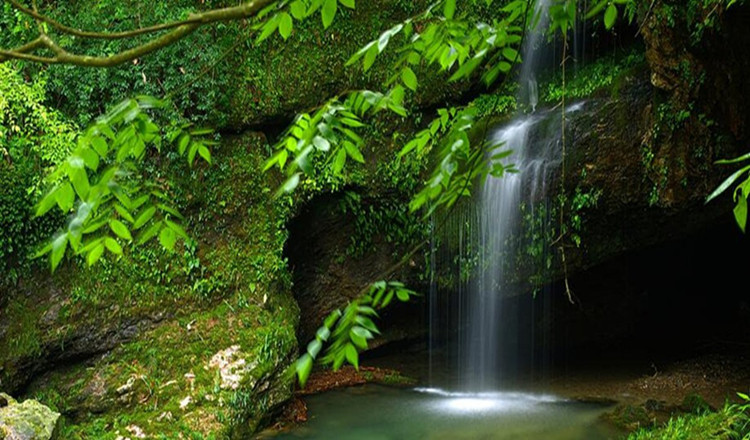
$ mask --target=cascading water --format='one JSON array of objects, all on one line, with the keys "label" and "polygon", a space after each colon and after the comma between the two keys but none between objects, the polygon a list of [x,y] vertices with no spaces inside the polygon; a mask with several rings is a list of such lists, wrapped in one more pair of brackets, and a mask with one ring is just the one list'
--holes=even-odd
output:
[{"label": "cascading water", "polygon": [[[445,226],[433,245],[433,283],[430,314],[431,351],[440,345],[437,341],[447,341],[449,369],[458,370],[458,380],[452,383],[465,391],[498,390],[528,366],[544,366],[545,336],[535,330],[533,313],[545,313],[545,298],[532,305],[519,301],[509,305],[507,299],[518,294],[519,274],[519,256],[531,257],[539,272],[548,269],[551,260],[548,248],[546,225],[554,208],[546,199],[548,185],[561,163],[561,120],[559,111],[537,111],[538,91],[536,76],[541,57],[549,0],[538,0],[536,4],[536,26],[526,34],[523,50],[523,61],[519,78],[520,90],[519,101],[527,104],[528,113],[519,115],[511,122],[494,130],[490,135],[500,150],[512,149],[512,155],[504,160],[515,165],[519,172],[498,178],[489,177],[477,197],[445,221]],[[431,354],[431,371],[437,362]]]}]

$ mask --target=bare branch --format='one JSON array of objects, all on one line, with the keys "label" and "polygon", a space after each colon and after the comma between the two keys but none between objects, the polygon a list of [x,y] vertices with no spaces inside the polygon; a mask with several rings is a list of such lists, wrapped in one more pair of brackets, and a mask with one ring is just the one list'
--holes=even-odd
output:
[{"label": "bare branch", "polygon": [[[218,9],[192,14],[184,21],[168,23],[151,27],[116,33],[108,33],[81,31],[62,24],[32,9],[25,7],[16,0],[5,0],[18,10],[40,22],[45,23],[64,33],[85,38],[111,39],[130,38],[141,35],[170,29],[172,30],[136,47],[112,55],[99,57],[72,53],[59,46],[51,37],[42,32],[40,36],[31,43],[12,50],[0,50],[0,63],[9,59],[19,59],[48,64],[68,64],[86,67],[112,67],[143,56],[172,44],[192,33],[201,26],[217,22],[250,18],[256,15],[264,8],[277,0],[256,0],[243,3],[237,6]],[[45,57],[33,55],[28,52],[45,47],[55,52],[55,57]]]},{"label": "bare branch", "polygon": [[10,50],[4,50],[0,49],[0,63],[12,59],[19,59],[37,62],[48,63],[52,60],[52,58],[42,57],[29,54],[31,52],[37,49],[45,46],[45,45],[40,36],[30,42]]},{"label": "bare branch", "polygon": [[[36,10],[25,6],[16,0],[5,0],[12,6],[19,11],[37,20],[45,23],[63,33],[83,38],[96,39],[107,39],[111,40],[120,39],[131,38],[142,35],[152,33],[173,29],[182,25],[199,23],[205,24],[203,13],[193,14],[188,18],[184,20],[154,25],[126,31],[112,32],[106,32],[88,31],[68,26],[46,15],[40,13]],[[224,8],[227,9],[243,8],[246,3],[234,8]],[[222,9],[210,12],[218,12]],[[270,1],[265,3],[270,5]]]}]

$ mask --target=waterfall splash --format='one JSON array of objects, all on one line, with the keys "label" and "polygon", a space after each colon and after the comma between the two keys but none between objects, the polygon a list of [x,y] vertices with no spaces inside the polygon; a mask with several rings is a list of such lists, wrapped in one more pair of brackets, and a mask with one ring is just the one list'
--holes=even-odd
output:
[{"label": "waterfall splash", "polygon": [[[541,0],[536,3],[538,20],[535,29],[528,32],[523,49],[523,60],[519,80],[521,87],[519,100],[527,104],[531,111],[494,130],[490,135],[501,150],[511,149],[514,153],[504,160],[515,165],[519,172],[496,178],[490,176],[475,200],[464,205],[446,221],[439,237],[434,237],[432,252],[432,279],[430,314],[430,371],[438,362],[431,352],[446,342],[448,369],[458,372],[458,379],[452,383],[463,391],[482,392],[504,388],[521,373],[528,373],[528,368],[544,368],[548,342],[546,334],[535,327],[536,315],[547,312],[549,298],[507,300],[521,293],[520,257],[529,258],[536,267],[530,272],[538,273],[548,270],[552,260],[548,244],[550,216],[556,207],[547,198],[549,183],[561,165],[561,120],[559,111],[537,111],[538,89],[536,78],[544,32],[548,23],[546,11],[550,0]],[[574,106],[567,111],[576,111],[580,107]]]}]

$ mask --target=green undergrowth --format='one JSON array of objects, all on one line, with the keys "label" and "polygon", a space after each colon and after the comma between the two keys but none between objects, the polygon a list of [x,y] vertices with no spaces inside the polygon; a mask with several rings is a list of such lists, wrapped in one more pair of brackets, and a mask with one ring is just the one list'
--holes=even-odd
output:
[{"label": "green undergrowth", "polygon": [[[257,35],[251,28],[251,22],[241,21],[205,26],[183,40],[150,55],[114,68],[100,69],[55,65],[44,68],[49,79],[46,86],[50,102],[84,124],[103,112],[106,106],[136,94],[162,95],[174,92],[173,101],[188,119],[220,128],[227,127],[237,129],[292,115],[346,89],[377,87],[387,76],[386,68],[394,53],[387,53],[367,72],[344,66],[346,60],[360,48],[396,23],[423,10],[430,3],[424,0],[414,1],[389,0],[381,2],[360,2],[354,11],[340,7],[333,25],[325,31],[317,16],[295,26],[290,38],[286,42],[276,35],[259,44],[253,42]],[[86,0],[77,2],[57,2],[48,13],[77,28],[116,31],[183,18],[195,8],[206,9],[229,5],[233,2],[213,0],[197,3],[191,0],[174,0],[154,3],[111,0]],[[0,46],[13,47],[30,38],[35,26],[15,16],[8,5],[3,5],[7,13],[0,17]],[[422,100],[433,102],[440,96],[445,97],[458,86],[447,86],[428,70],[420,71]],[[93,54],[113,53],[134,43],[126,41],[86,42],[64,39],[62,43]],[[28,64],[23,68],[32,75],[39,70],[39,66]]]},{"label": "green undergrowth", "polygon": [[727,404],[718,411],[712,411],[705,409],[699,410],[692,414],[686,414],[672,417],[665,424],[639,430],[629,435],[627,440],[708,440],[712,439],[723,440],[750,440],[750,405],[746,404]]},{"label": "green undergrowth", "polygon": [[622,79],[633,74],[633,72],[645,66],[645,54],[643,48],[637,47],[624,52],[620,51],[598,58],[594,62],[585,65],[576,70],[569,67],[566,73],[566,81],[563,88],[562,73],[561,69],[557,69],[541,79],[540,84],[540,102],[554,105],[562,100],[563,94],[568,99],[586,98],[600,94],[614,98],[617,98]]},{"label": "green undergrowth", "polygon": [[44,106],[46,79],[42,76],[29,81],[9,64],[0,64],[0,189],[0,274],[0,288],[16,283],[21,276],[29,273],[33,266],[27,257],[35,245],[52,234],[61,222],[61,215],[51,216],[40,219],[34,218],[30,208],[41,191],[46,170],[63,160],[70,150],[78,128],[59,112]]},{"label": "green undergrowth", "polygon": [[[554,106],[560,102],[564,94],[567,100],[603,96],[617,98],[622,81],[636,71],[645,68],[645,55],[643,49],[638,46],[627,51],[614,53],[600,57],[588,64],[576,69],[571,66],[567,68],[565,85],[563,88],[562,69],[557,69],[547,72],[540,76],[539,83],[539,97],[540,105]],[[509,117],[519,109],[519,103],[517,99],[519,88],[516,81],[506,81],[496,91],[479,95],[471,104],[479,110],[480,116]]]}]

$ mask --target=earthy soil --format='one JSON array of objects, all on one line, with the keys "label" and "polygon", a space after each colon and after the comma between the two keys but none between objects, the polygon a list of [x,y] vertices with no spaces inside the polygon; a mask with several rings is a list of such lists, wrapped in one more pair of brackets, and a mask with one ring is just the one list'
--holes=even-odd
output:
[{"label": "earthy soil", "polygon": [[651,400],[667,405],[681,405],[686,397],[697,394],[713,407],[721,407],[727,399],[734,400],[738,391],[747,391],[750,386],[750,357],[742,354],[711,354],[668,363],[651,363],[649,371],[644,371],[644,367],[634,368],[625,365],[611,369],[583,370],[567,373],[556,377],[546,384],[546,390],[566,397],[588,399],[608,399],[627,404],[638,404]]}]

